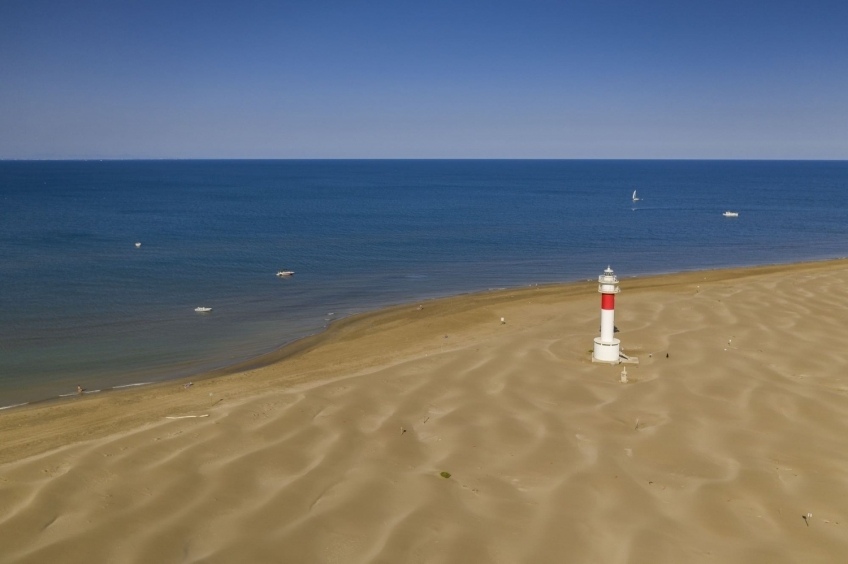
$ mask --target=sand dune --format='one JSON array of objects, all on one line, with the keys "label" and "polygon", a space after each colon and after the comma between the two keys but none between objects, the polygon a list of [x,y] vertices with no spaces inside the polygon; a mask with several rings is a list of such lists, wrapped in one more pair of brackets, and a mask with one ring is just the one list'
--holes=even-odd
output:
[{"label": "sand dune", "polygon": [[327,333],[281,352],[269,365],[247,366],[236,374],[196,381],[189,390],[177,383],[13,410],[0,416],[0,562],[134,562],[451,563],[458,562],[751,563],[838,562],[848,553],[848,324],[848,261],[623,280],[615,317],[624,351],[641,359],[628,367],[629,383],[619,383],[622,367],[590,363],[590,352],[598,327],[598,296],[592,283],[497,292],[403,306],[338,322]]}]

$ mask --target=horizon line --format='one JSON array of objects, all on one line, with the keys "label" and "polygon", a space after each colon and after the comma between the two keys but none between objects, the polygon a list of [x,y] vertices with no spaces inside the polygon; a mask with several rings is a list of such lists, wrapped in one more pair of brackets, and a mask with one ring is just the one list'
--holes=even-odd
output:
[{"label": "horizon line", "polygon": [[668,158],[658,157],[645,158],[625,157],[586,157],[582,158],[568,157],[561,158],[543,157],[102,157],[26,158],[0,158],[0,162],[93,162],[162,161],[604,161],[608,162],[615,161],[648,162],[652,161],[713,162],[847,162],[848,158],[754,158],[732,157],[728,158],[702,157],[672,157]]}]

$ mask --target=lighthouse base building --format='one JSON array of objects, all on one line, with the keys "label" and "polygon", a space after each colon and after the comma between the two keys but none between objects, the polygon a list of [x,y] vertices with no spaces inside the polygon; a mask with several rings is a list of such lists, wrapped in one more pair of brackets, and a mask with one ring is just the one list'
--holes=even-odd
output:
[{"label": "lighthouse base building", "polygon": [[592,360],[595,362],[602,362],[618,364],[621,360],[620,343],[620,339],[614,339],[610,342],[603,342],[599,336],[594,339],[594,344]]}]

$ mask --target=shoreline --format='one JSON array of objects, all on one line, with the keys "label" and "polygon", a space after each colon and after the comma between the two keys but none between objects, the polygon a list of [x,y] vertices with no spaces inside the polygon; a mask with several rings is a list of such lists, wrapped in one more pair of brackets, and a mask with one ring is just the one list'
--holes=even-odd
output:
[{"label": "shoreline", "polygon": [[[92,390],[86,389],[82,395],[107,394],[143,387],[165,386],[222,377],[262,367],[281,361],[305,348],[320,344],[326,335],[331,335],[333,328],[346,321],[404,309],[411,304],[428,303],[480,295],[497,295],[541,288],[562,288],[583,284],[583,280],[525,285],[520,286],[479,290],[394,304],[364,311],[332,320],[320,330],[285,343],[268,352],[216,368],[190,373],[186,376],[166,377],[160,379],[157,375],[152,375],[152,380],[105,386]],[[733,277],[743,276],[750,272],[765,273],[786,268],[795,268],[848,261],[848,257],[838,257],[808,261],[720,268],[657,273],[619,278],[623,281],[645,281],[640,283],[652,284],[654,280],[672,277],[695,275],[699,273],[728,273]],[[5,411],[22,408],[52,405],[58,402],[73,401],[81,396],[76,391],[53,396],[40,398],[8,405],[0,405],[0,416]]]},{"label": "shoreline", "polygon": [[[344,364],[338,361],[327,367],[308,365],[307,369],[300,366],[297,359],[324,346],[344,344],[351,334],[355,335],[370,331],[385,331],[387,326],[403,321],[418,320],[493,307],[513,307],[532,298],[557,301],[582,299],[595,300],[595,280],[589,280],[479,291],[395,305],[334,320],[323,331],[300,338],[269,353],[215,370],[176,379],[128,384],[7,406],[0,407],[0,436],[24,425],[33,425],[37,419],[63,419],[98,407],[135,406],[151,400],[161,403],[161,407],[146,406],[138,414],[120,416],[110,424],[98,419],[84,432],[66,433],[51,439],[37,439],[28,447],[21,447],[20,440],[0,440],[0,464],[38,454],[69,443],[100,437],[154,421],[169,409],[195,409],[201,404],[186,400],[185,385],[219,388],[228,401],[254,396],[271,387],[300,385],[306,382],[320,382],[330,374],[353,366],[360,371],[364,365],[383,365],[394,357],[410,355],[408,347],[395,353]],[[786,272],[811,271],[848,266],[848,258],[836,258],[817,261],[689,271],[645,276],[619,277],[620,281],[627,294],[665,288],[675,289],[700,282],[715,283]],[[289,368],[288,363],[295,363],[295,375],[267,377],[267,372]],[[252,384],[257,388],[245,391],[234,388]],[[258,376],[255,382],[245,382],[251,374]],[[423,347],[413,347],[417,355],[423,354]],[[587,335],[588,343],[596,335]]]},{"label": "shoreline", "polygon": [[[206,380],[229,375],[266,366],[285,359],[303,349],[321,343],[325,335],[329,335],[334,327],[348,320],[389,312],[407,307],[411,304],[426,303],[457,299],[469,296],[509,293],[540,288],[561,288],[582,284],[583,280],[546,283],[470,291],[438,297],[432,297],[379,307],[332,320],[317,332],[305,335],[285,343],[268,352],[229,364],[180,376],[160,378],[161,374],[147,375],[151,380],[106,386],[91,390],[86,389],[82,396],[90,396],[96,394],[109,394],[142,387],[168,386],[172,384]],[[731,273],[733,277],[745,275],[747,271],[769,272],[773,269],[791,268],[833,263],[841,261],[848,261],[848,257],[838,257],[799,262],[766,264],[750,266],[726,267],[709,269],[634,275],[619,279],[630,281],[651,281],[664,278],[690,275],[700,273]],[[80,393],[72,392],[25,401],[8,405],[0,405],[0,416],[6,411],[23,408],[52,405],[58,402],[71,401],[80,398]]]}]

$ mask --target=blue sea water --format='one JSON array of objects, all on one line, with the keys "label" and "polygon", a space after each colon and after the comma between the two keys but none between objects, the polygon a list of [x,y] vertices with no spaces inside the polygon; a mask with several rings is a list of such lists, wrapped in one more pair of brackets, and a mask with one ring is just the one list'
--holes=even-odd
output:
[{"label": "blue sea water", "polygon": [[[0,161],[0,407],[73,393],[77,384],[94,390],[180,377],[229,365],[273,350],[300,337],[320,331],[332,319],[381,306],[479,290],[594,278],[609,264],[621,276],[823,259],[848,256],[848,162],[774,161],[385,161]],[[281,268],[297,271],[291,279],[274,276]],[[740,212],[736,220],[721,217],[726,209]],[[195,306],[213,307],[209,314],[194,313]],[[642,200],[630,201],[634,188]]]}]

